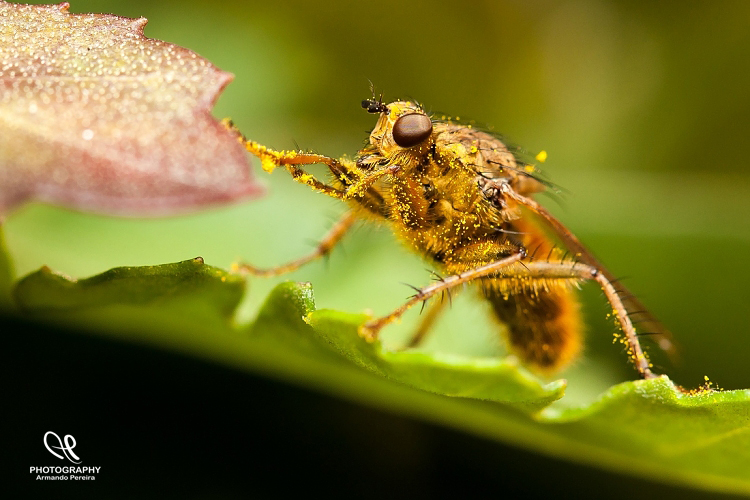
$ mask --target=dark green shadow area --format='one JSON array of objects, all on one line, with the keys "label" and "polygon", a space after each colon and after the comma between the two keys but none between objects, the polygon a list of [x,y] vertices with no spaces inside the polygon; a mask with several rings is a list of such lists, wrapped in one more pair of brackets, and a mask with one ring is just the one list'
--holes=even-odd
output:
[{"label": "dark green shadow area", "polygon": [[338,398],[415,419],[445,426],[498,442],[508,443],[549,455],[618,472],[700,489],[750,493],[750,391],[707,392],[692,397],[679,393],[667,378],[618,384],[600,396],[596,403],[581,409],[541,409],[564,394],[563,381],[544,385],[510,361],[454,357],[409,351],[387,353],[380,345],[363,342],[355,333],[364,316],[325,310],[316,311],[310,284],[282,283],[268,296],[255,323],[249,329],[232,324],[233,311],[243,296],[244,280],[194,259],[174,264],[115,269],[77,282],[43,269],[20,280],[13,293],[21,309],[33,317],[84,330],[93,335],[149,345],[203,359],[246,372],[282,380]]},{"label": "dark green shadow area", "polygon": [[[82,335],[80,331],[24,319],[0,316],[10,359],[2,366],[17,379],[3,379],[3,394],[14,410],[7,415],[10,432],[5,441],[6,451],[22,466],[12,471],[3,491],[12,498],[217,498],[276,498],[307,495],[312,491],[335,498],[400,498],[421,499],[474,497],[517,498],[600,498],[605,491],[610,498],[725,500],[739,497],[670,486],[628,475],[607,472],[550,457],[401,414],[303,388],[247,370],[238,370],[205,358],[118,340],[106,335]],[[50,455],[41,443],[41,435],[50,428],[66,431],[77,438],[76,450],[85,463],[103,467],[95,482],[36,482],[27,471],[28,464],[50,464]]]}]

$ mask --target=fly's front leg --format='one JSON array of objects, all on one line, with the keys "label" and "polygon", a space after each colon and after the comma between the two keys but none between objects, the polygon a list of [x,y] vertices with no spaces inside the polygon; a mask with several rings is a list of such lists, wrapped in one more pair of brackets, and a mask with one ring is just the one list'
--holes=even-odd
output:
[{"label": "fly's front leg", "polygon": [[283,265],[271,268],[265,269],[258,268],[246,263],[240,263],[233,266],[233,270],[243,273],[247,273],[263,277],[274,276],[294,271],[306,264],[328,254],[343,237],[357,220],[353,212],[348,212],[339,220],[323,238],[313,252],[307,255]]},{"label": "fly's front leg", "polygon": [[370,321],[360,327],[359,334],[369,342],[373,342],[377,339],[379,332],[384,326],[397,320],[411,307],[432,297],[437,294],[463,284],[498,272],[510,265],[518,262],[526,256],[526,251],[522,249],[506,257],[498,260],[458,274],[446,277],[439,281],[421,289],[405,303],[386,316]]},{"label": "fly's front leg", "polygon": [[305,153],[294,151],[279,151],[268,148],[254,141],[246,139],[230,120],[226,119],[222,122],[225,127],[237,134],[241,143],[245,146],[246,150],[260,159],[262,168],[269,173],[279,166],[285,166],[295,180],[309,186],[313,189],[338,199],[344,199],[345,191],[329,185],[319,180],[299,167],[299,165],[324,164],[337,175],[347,177],[353,175],[352,170],[349,165],[344,165],[341,161],[321,155]]},{"label": "fly's front leg", "polygon": [[294,151],[278,151],[270,149],[253,141],[243,141],[246,149],[261,160],[261,167],[268,172],[272,172],[276,167],[283,166],[287,169],[295,180],[309,186],[313,189],[338,199],[345,199],[346,192],[319,180],[298,166],[301,165],[322,164],[327,166],[333,172],[348,179],[355,174],[353,169],[338,160],[321,155]]}]

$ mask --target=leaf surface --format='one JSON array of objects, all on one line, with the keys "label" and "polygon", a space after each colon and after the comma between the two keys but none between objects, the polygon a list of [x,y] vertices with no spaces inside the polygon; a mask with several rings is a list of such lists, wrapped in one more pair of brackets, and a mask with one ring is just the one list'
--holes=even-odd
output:
[{"label": "leaf surface", "polygon": [[185,261],[166,265],[115,268],[87,279],[75,280],[54,272],[46,266],[24,277],[14,286],[13,295],[16,303],[23,310],[39,312],[45,311],[56,312],[87,310],[109,306],[131,306],[164,309],[167,314],[185,314],[203,321],[216,318],[229,322],[244,293],[244,279],[205,264],[201,257]]},{"label": "leaf surface", "polygon": [[566,384],[564,379],[543,385],[511,359],[500,360],[483,358],[475,359],[449,355],[424,353],[414,350],[395,352],[384,350],[379,342],[369,344],[357,335],[357,327],[368,318],[364,315],[354,315],[328,310],[320,310],[309,314],[309,321],[318,336],[343,356],[361,367],[398,382],[427,391],[450,396],[502,402],[529,411],[540,409],[563,396]]},{"label": "leaf surface", "polygon": [[[361,340],[355,333],[364,316],[327,310],[316,310],[310,284],[284,283],[276,287],[267,298],[254,325],[237,330],[229,320],[242,295],[244,280],[194,259],[176,264],[115,269],[81,281],[70,280],[44,269],[25,277],[16,287],[14,296],[26,311],[82,325],[97,332],[183,351],[245,370],[281,378],[328,393],[455,428],[492,439],[534,449],[544,453],[621,472],[714,491],[750,493],[750,391],[703,392],[692,395],[682,394],[667,377],[618,384],[601,395],[595,403],[577,409],[548,404],[563,395],[564,382],[543,385],[511,361],[461,358],[408,351],[390,352]],[[204,303],[203,310],[196,312],[197,303]]]}]

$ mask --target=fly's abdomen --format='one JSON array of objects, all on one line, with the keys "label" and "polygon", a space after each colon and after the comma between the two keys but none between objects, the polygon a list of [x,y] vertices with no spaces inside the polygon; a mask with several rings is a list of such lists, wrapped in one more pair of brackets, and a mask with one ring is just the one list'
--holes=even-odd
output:
[{"label": "fly's abdomen", "polygon": [[494,314],[506,327],[506,334],[509,349],[531,367],[542,373],[550,373],[561,369],[576,357],[582,346],[580,313],[574,290],[567,286],[558,285],[548,289],[526,290],[519,293],[505,294],[497,287],[485,287],[484,294],[491,303]]}]

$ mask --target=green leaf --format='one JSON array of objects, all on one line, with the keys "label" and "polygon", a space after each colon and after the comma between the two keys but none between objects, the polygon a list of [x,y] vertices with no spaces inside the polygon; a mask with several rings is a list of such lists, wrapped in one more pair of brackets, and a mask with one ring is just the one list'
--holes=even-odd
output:
[{"label": "green leaf", "polygon": [[278,285],[265,302],[252,329],[252,335],[257,338],[263,336],[300,351],[329,359],[334,352],[358,366],[395,381],[430,392],[452,396],[499,401],[528,410],[541,409],[564,394],[565,381],[559,381],[543,386],[513,361],[492,359],[470,359],[458,356],[428,354],[419,352],[391,352],[384,350],[379,342],[370,344],[357,335],[357,328],[367,316],[324,310],[316,311],[311,286],[307,283],[286,283]]},{"label": "green leaf", "polygon": [[0,222],[0,309],[7,308],[11,306],[11,289],[14,273],[11,259],[6,247],[4,233],[2,224]]},{"label": "green leaf", "polygon": [[576,409],[549,403],[563,396],[564,381],[543,385],[511,360],[471,359],[412,351],[388,352],[379,343],[369,344],[358,337],[357,328],[365,316],[315,309],[311,285],[287,282],[277,286],[267,298],[253,326],[238,329],[229,321],[242,295],[244,280],[196,260],[158,266],[119,268],[77,282],[43,269],[23,278],[13,293],[23,309],[57,319],[84,324],[103,335],[112,335],[186,352],[242,369],[281,378],[334,395],[563,458],[603,468],[709,490],[750,493],[750,391],[703,391],[692,395],[681,392],[666,377],[620,384],[608,390],[593,404]]},{"label": "green leaf", "polygon": [[477,359],[441,354],[429,354],[413,350],[397,352],[384,350],[380,342],[368,343],[357,335],[357,328],[368,318],[364,315],[355,315],[322,309],[309,315],[309,321],[318,335],[334,349],[355,364],[393,380],[427,391],[450,396],[488,400],[506,403],[528,410],[541,409],[564,395],[565,381],[561,380],[542,386],[539,381],[518,366],[516,361],[509,359],[504,360],[481,358]]},{"label": "green leaf", "polygon": [[542,413],[541,423],[554,426],[555,432],[576,442],[582,448],[587,445],[599,449],[587,456],[587,461],[607,463],[615,453],[628,460],[613,460],[617,468],[677,482],[682,482],[725,490],[750,492],[750,390],[723,391],[697,390],[686,393],[676,387],[665,375],[655,379],[622,383],[605,392],[595,403],[583,408],[560,410],[549,408]]},{"label": "green leaf", "polygon": [[87,309],[112,305],[123,305],[156,307],[202,319],[218,319],[224,322],[231,318],[244,293],[244,279],[204,264],[203,259],[198,257],[193,259],[177,263],[153,266],[129,267],[119,267],[90,278],[79,280],[71,279],[44,267],[20,280],[13,292],[14,299],[21,309],[38,311],[58,311]]}]

